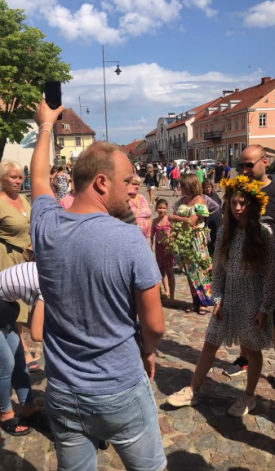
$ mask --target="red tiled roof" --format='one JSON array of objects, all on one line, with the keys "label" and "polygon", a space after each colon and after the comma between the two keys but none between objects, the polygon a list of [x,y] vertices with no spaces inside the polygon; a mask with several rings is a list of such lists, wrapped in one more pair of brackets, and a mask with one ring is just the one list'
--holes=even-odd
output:
[{"label": "red tiled roof", "polygon": [[228,103],[232,100],[240,100],[240,103],[237,103],[233,108],[229,109],[225,109],[221,111],[214,111],[208,116],[200,117],[199,121],[205,121],[208,119],[216,118],[224,116],[248,109],[269,93],[275,88],[275,79],[266,81],[266,83],[261,83],[243,90],[235,92],[222,98],[219,103]]},{"label": "red tiled roof", "polygon": [[193,117],[195,118],[195,121],[197,121],[199,114],[201,118],[201,116],[205,109],[209,107],[214,106],[221,100],[221,98],[215,99],[207,103],[194,108],[187,111],[194,111],[197,113],[188,117],[183,120],[176,122],[172,123],[167,129],[169,130],[177,127],[180,126]]},{"label": "red tiled roof", "polygon": [[152,136],[150,135],[155,135],[157,131],[157,128],[148,133],[145,137]]},{"label": "red tiled roof", "polygon": [[[56,122],[54,130],[55,130],[55,134],[59,136],[64,135],[70,135],[79,134],[90,135],[94,136],[96,132],[92,129],[85,123],[81,119],[70,107],[62,112],[62,120]],[[67,130],[63,128],[62,124],[69,124],[69,129]]]},{"label": "red tiled roof", "polygon": [[144,139],[140,139],[142,140],[136,140],[129,144],[124,146],[120,146],[121,151],[127,154],[132,151],[139,147],[144,141]]},{"label": "red tiled roof", "polygon": [[147,153],[147,148],[138,148],[140,149],[135,149],[131,151],[130,150],[131,155],[133,155],[138,156],[143,155]]}]

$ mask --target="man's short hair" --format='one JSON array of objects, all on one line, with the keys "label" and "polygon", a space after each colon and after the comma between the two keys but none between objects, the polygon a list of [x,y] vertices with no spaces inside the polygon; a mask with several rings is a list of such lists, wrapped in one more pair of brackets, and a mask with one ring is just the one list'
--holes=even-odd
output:
[{"label": "man's short hair", "polygon": [[73,177],[75,192],[76,193],[83,191],[87,188],[97,175],[101,173],[107,176],[111,180],[113,179],[115,171],[115,167],[113,154],[120,149],[116,146],[108,143],[96,142],[91,145],[80,154],[74,166]]}]

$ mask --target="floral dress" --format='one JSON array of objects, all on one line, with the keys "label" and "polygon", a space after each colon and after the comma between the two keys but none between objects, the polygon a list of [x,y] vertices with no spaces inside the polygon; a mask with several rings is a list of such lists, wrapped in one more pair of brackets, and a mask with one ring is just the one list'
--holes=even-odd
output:
[{"label": "floral dress", "polygon": [[[211,281],[210,274],[202,270],[196,263],[186,259],[182,259],[193,300],[193,304],[198,311],[201,306],[207,307],[208,306],[213,306],[213,303],[211,295]],[[207,206],[200,203],[190,206],[183,204],[181,198],[174,208],[175,212],[178,216],[189,218],[195,215],[199,216],[200,218],[193,233],[192,247],[195,252],[201,255],[202,258],[209,259],[209,254],[207,244],[208,244],[208,240],[205,222],[205,218],[209,217],[209,212]]]},{"label": "floral dress", "polygon": [[[215,303],[222,303],[223,315],[222,321],[217,323],[213,317],[210,320],[206,335],[206,341],[217,346],[224,344],[228,346],[241,345],[250,350],[257,351],[273,346],[273,318],[272,313],[275,306],[275,292],[274,288],[275,272],[275,246],[273,237],[268,228],[262,225],[262,234],[264,239],[267,256],[263,273],[245,269],[242,264],[242,250],[245,238],[245,230],[237,229],[230,246],[229,259],[224,266],[220,259],[220,248],[223,228],[219,229],[215,246],[213,265],[212,295]],[[258,330],[254,322],[255,317],[259,310],[268,314],[268,322],[264,329]]]},{"label": "floral dress", "polygon": [[67,179],[65,174],[63,174],[57,176],[57,198],[56,198],[58,203],[66,196],[68,192],[68,188]]},{"label": "floral dress", "polygon": [[168,220],[168,216],[164,216],[163,226],[157,223],[153,224],[152,233],[152,237],[156,236],[155,237],[155,248],[156,258],[161,274],[166,273],[167,269],[173,268],[174,262],[174,255],[169,252],[164,241],[165,236],[169,237],[170,233],[171,226]]},{"label": "floral dress", "polygon": [[151,232],[151,221],[152,213],[150,208],[146,199],[143,195],[138,195],[134,198],[130,199],[129,205],[136,219],[136,223],[141,230],[146,239],[149,239]]}]

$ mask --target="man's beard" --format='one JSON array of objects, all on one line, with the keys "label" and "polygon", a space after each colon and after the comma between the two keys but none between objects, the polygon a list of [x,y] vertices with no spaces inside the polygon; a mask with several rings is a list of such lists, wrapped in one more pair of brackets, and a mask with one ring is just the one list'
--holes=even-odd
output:
[{"label": "man's beard", "polygon": [[127,202],[120,199],[117,196],[115,189],[111,192],[108,203],[108,208],[107,208],[110,215],[116,218],[122,219],[126,217],[129,213],[130,209],[129,205]]}]

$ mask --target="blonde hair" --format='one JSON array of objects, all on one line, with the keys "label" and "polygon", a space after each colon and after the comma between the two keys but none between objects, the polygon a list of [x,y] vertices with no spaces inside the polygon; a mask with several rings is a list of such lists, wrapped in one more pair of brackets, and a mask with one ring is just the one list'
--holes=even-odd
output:
[{"label": "blonde hair", "polygon": [[198,196],[202,196],[203,193],[202,186],[197,176],[193,174],[190,174],[182,176],[181,180],[181,184],[187,191],[190,196],[194,197]]},{"label": "blonde hair", "polygon": [[135,184],[135,183],[139,185],[141,184],[141,178],[137,175],[134,174],[132,181],[133,184]]},{"label": "blonde hair", "polygon": [[19,163],[15,161],[9,160],[3,160],[0,165],[0,181],[8,174],[10,170],[16,170],[22,173],[23,176],[23,170]]}]

